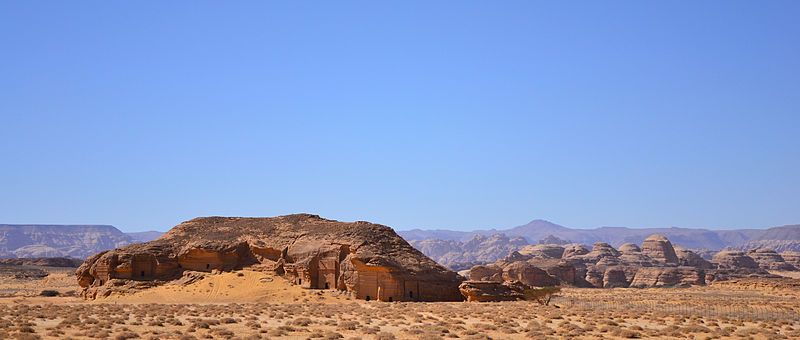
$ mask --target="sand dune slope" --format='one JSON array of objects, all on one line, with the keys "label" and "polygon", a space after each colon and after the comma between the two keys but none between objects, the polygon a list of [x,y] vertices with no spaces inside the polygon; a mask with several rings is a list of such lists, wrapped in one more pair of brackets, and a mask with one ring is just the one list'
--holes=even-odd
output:
[{"label": "sand dune slope", "polygon": [[340,302],[348,297],[337,291],[310,290],[301,288],[288,282],[284,278],[268,273],[246,270],[231,272],[225,272],[216,274],[202,273],[196,273],[202,278],[190,283],[184,283],[179,280],[160,286],[125,295],[116,295],[103,299],[97,299],[98,303],[118,302],[123,303],[262,303],[266,302],[273,303],[314,301],[319,302]]}]

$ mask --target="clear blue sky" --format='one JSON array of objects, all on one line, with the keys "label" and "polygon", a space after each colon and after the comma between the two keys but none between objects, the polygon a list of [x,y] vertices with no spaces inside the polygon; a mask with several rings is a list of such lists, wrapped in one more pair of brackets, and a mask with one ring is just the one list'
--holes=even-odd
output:
[{"label": "clear blue sky", "polygon": [[800,222],[800,1],[571,2],[420,2],[152,2],[2,1],[0,13],[0,223],[111,223],[125,230],[166,229],[184,220],[205,215],[271,216],[305,211],[340,220],[369,220],[402,229],[511,227],[539,217],[572,227],[623,226],[762,227]]}]

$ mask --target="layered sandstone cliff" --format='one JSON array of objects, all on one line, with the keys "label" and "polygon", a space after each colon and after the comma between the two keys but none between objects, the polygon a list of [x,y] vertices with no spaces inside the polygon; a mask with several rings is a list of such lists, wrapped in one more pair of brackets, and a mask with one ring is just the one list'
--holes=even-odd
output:
[{"label": "layered sandstone cliff", "polygon": [[458,289],[461,279],[457,274],[439,265],[412,247],[389,227],[360,221],[351,223],[328,220],[315,215],[297,214],[270,218],[211,217],[194,219],[180,224],[158,239],[147,243],[136,244],[97,254],[87,259],[76,272],[79,284],[84,288],[83,295],[88,298],[110,295],[119,290],[134,287],[144,287],[179,278],[187,272],[226,271],[245,268],[273,272],[304,288],[315,289],[334,289],[351,292],[359,299],[389,301],[457,301],[463,299]]}]

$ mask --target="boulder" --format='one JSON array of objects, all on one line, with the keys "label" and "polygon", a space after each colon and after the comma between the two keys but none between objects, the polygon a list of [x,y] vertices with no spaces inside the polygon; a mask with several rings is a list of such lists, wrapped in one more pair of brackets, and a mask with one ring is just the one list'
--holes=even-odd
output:
[{"label": "boulder", "polygon": [[743,252],[742,251],[728,250],[723,250],[714,255],[712,262],[716,263],[720,269],[755,269],[759,267],[755,260]]},{"label": "boulder", "polygon": [[640,253],[632,252],[623,253],[617,260],[620,264],[632,267],[644,267],[655,266],[659,263],[651,258]]},{"label": "boulder", "polygon": [[[335,221],[308,214],[298,214],[269,218],[212,217],[198,218],[180,224],[156,240],[127,246],[95,255],[86,259],[76,272],[78,282],[83,288],[82,295],[87,299],[124,291],[125,287],[149,286],[181,278],[186,271],[206,272],[235,270],[245,268],[264,271],[271,271],[304,288],[311,289],[333,289],[350,292],[358,299],[389,301],[459,301],[463,299],[458,287],[462,279],[458,274],[439,265],[415,249],[388,227],[361,221],[352,223]],[[146,282],[142,286],[135,282]]]},{"label": "boulder", "polygon": [[706,272],[696,267],[683,267],[648,267],[639,269],[636,273],[630,287],[642,288],[653,287],[665,287],[682,286],[705,285]]},{"label": "boulder", "polygon": [[467,301],[486,302],[513,301],[525,299],[524,292],[525,286],[518,282],[506,282],[482,281],[465,281],[459,285],[460,292]]},{"label": "boulder", "polygon": [[673,264],[677,265],[679,261],[671,242],[663,235],[655,234],[646,238],[643,243],[641,249],[642,254],[662,263]]}]

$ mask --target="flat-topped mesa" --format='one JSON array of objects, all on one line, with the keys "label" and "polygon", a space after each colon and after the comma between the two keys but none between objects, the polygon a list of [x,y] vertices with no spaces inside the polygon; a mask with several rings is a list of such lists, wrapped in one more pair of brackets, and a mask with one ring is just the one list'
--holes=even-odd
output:
[{"label": "flat-topped mesa", "polygon": [[412,247],[389,227],[366,222],[341,222],[307,214],[297,214],[268,218],[213,217],[197,218],[180,224],[158,239],[147,243],[136,244],[97,254],[87,259],[76,272],[79,283],[84,289],[83,296],[89,298],[111,295],[121,286],[146,286],[180,278],[185,271],[227,271],[245,268],[262,271],[271,271],[304,288],[315,289],[334,289],[351,292],[358,299],[389,301],[463,301],[458,287],[462,279],[458,274],[439,265]]},{"label": "flat-topped mesa", "polygon": [[655,234],[646,238],[643,243],[641,249],[641,253],[655,260],[667,264],[678,264],[679,260],[672,244],[664,235]]}]

